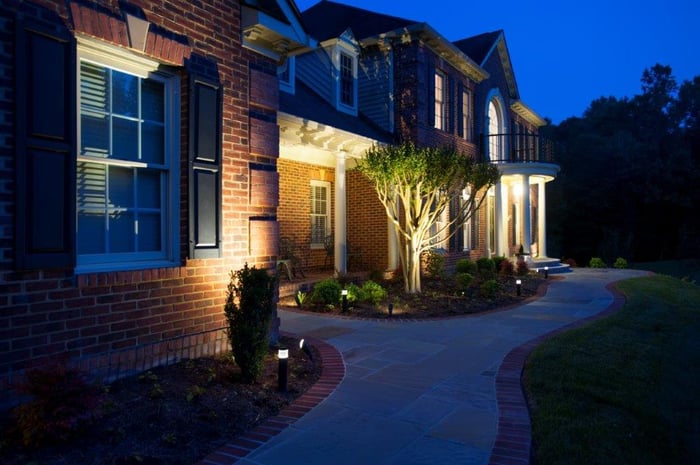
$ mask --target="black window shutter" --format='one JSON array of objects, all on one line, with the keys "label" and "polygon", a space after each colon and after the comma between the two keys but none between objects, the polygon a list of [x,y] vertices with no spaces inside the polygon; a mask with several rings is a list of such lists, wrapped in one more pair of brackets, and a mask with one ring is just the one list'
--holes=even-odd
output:
[{"label": "black window shutter", "polygon": [[446,105],[446,129],[448,133],[453,134],[455,127],[455,99],[454,97],[455,93],[454,89],[455,87],[454,78],[451,76],[447,76],[447,93],[445,105]]},{"label": "black window shutter", "polygon": [[192,75],[190,79],[189,166],[189,252],[190,258],[215,258],[221,256],[221,144],[222,100],[220,84]]},{"label": "black window shutter", "polygon": [[75,264],[75,203],[76,141],[76,49],[72,36],[63,24],[40,23],[18,17],[16,32],[16,172],[16,248],[15,265],[18,270],[74,268]]}]

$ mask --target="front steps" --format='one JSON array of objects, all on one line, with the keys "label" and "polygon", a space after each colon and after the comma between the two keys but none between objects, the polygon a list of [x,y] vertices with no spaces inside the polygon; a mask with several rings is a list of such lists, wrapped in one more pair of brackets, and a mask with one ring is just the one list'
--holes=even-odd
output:
[{"label": "front steps", "polygon": [[544,273],[544,268],[547,267],[547,272],[550,274],[554,274],[567,273],[572,271],[570,265],[561,263],[559,260],[551,258],[545,257],[537,258],[528,261],[528,265],[532,271],[539,271],[540,273]]}]

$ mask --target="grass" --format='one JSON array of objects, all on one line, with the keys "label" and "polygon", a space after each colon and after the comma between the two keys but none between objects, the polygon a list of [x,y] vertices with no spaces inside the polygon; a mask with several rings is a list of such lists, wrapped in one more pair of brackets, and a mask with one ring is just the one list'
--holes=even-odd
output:
[{"label": "grass", "polygon": [[700,287],[668,276],[657,275],[620,282],[619,289],[627,295],[627,303],[619,312],[595,323],[551,339],[534,351],[526,364],[524,382],[532,408],[532,420],[535,461],[538,465],[563,464],[667,464],[700,463]]},{"label": "grass", "polygon": [[633,263],[629,268],[652,271],[658,274],[663,274],[686,280],[693,281],[700,284],[700,259],[686,259],[682,260],[647,262],[643,262]]}]

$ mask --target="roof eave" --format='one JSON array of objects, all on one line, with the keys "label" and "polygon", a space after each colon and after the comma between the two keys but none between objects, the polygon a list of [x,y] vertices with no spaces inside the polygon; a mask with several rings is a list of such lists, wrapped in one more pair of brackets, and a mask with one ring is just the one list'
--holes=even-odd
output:
[{"label": "roof eave", "polygon": [[537,127],[541,127],[547,125],[547,121],[540,116],[533,110],[523,102],[518,99],[511,104],[511,108],[515,113],[519,115],[524,119]]},{"label": "roof eave", "polygon": [[306,31],[299,20],[298,14],[290,3],[284,0],[279,0],[278,4],[289,20],[288,24],[250,6],[241,5],[242,15],[241,23],[242,31],[242,41],[244,46],[261,54],[280,62],[286,57],[304,53],[317,47],[317,43]]},{"label": "roof eave", "polygon": [[481,82],[489,77],[489,73],[475,62],[452,43],[447,40],[430,26],[426,23],[416,23],[408,26],[383,33],[363,39],[360,43],[364,46],[375,45],[381,45],[389,41],[399,40],[404,42],[409,41],[414,38],[418,38],[424,42],[440,56],[477,83]]}]

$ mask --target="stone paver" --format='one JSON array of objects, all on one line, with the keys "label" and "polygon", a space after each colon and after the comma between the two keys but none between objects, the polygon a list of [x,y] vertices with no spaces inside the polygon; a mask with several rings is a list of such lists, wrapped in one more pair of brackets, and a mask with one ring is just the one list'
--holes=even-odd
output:
[{"label": "stone paver", "polygon": [[528,464],[531,440],[529,417],[520,382],[523,364],[530,351],[554,332],[585,323],[607,309],[612,312],[624,301],[605,287],[613,281],[645,274],[637,271],[577,269],[561,279],[551,281],[544,296],[512,309],[467,317],[421,321],[386,321],[356,320],[281,311],[282,330],[313,340],[323,353],[324,371],[321,381],[291,406],[250,433],[208,456],[200,464],[288,465],[345,464],[369,463],[380,465],[409,464]]}]

